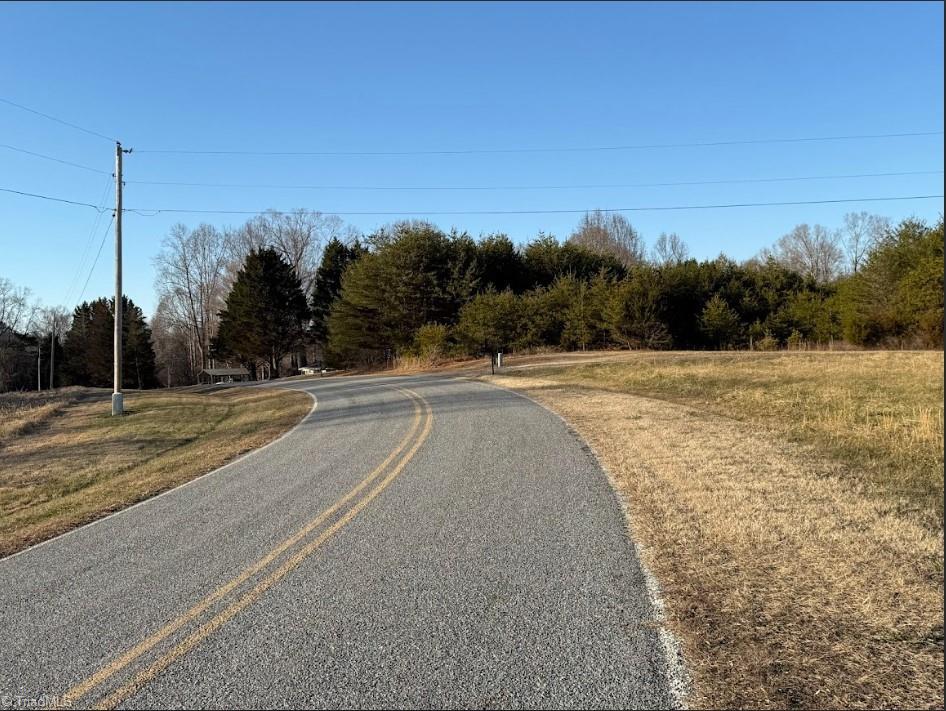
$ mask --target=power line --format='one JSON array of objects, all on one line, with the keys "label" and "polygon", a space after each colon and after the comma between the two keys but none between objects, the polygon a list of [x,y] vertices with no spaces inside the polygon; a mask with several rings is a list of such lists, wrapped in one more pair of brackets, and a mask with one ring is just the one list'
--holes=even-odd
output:
[{"label": "power line", "polygon": [[92,130],[31,108],[27,107],[4,98],[0,97],[0,102],[40,116],[50,120],[72,128],[97,137],[101,138],[113,143],[118,140]]},{"label": "power line", "polygon": [[114,212],[104,232],[97,252],[85,282],[77,300],[77,303],[81,303],[88,284],[96,266],[110,229],[114,221],[115,217]]},{"label": "power line", "polygon": [[103,212],[97,212],[95,216],[80,257],[78,261],[72,278],[69,283],[64,302],[69,303],[74,290],[78,285],[78,281],[86,266],[88,258],[91,256],[91,249],[94,242],[94,238],[100,225],[104,211],[104,201],[112,182],[111,175],[106,183],[101,197],[98,204],[103,208]]},{"label": "power line", "polygon": [[[596,210],[607,212],[671,211],[780,206],[798,206],[803,205],[918,200],[943,198],[943,194],[933,195],[893,196],[848,198],[796,201],[785,201],[692,205],[565,209],[527,210],[481,210],[459,211],[420,210],[408,211],[323,211],[329,214],[344,216],[401,216],[424,215],[439,216],[557,214],[579,214]],[[289,214],[292,210],[223,210],[176,208],[124,208],[121,212],[129,212],[148,217],[172,213],[249,215],[278,214]],[[4,188],[0,188],[4,192],[79,206],[89,207],[103,213],[105,209],[92,204]]]},{"label": "power line", "polygon": [[551,147],[483,149],[425,150],[399,151],[276,151],[165,149],[135,149],[141,153],[191,155],[228,155],[293,157],[298,156],[347,157],[440,155],[501,154],[528,153],[620,151],[634,150],[772,144],[896,138],[943,135],[943,131],[912,132],[804,137],[774,138],[685,143],[641,144],[585,147]]},{"label": "power line", "polygon": [[79,206],[89,207],[99,211],[104,211],[104,209],[92,204],[44,195],[20,191],[12,189],[0,187],[0,192],[10,193],[40,199]]},{"label": "power line", "polygon": [[608,184],[547,185],[477,186],[370,186],[324,185],[249,184],[233,183],[215,183],[129,180],[124,182],[130,184],[191,187],[254,189],[342,190],[387,191],[483,191],[593,189],[604,189],[660,187],[788,182],[818,180],[908,176],[942,174],[944,170],[932,170],[928,171],[912,171],[827,175],[762,178],[728,179],[701,181],[688,181],[644,183]]},{"label": "power line", "polygon": [[[455,216],[492,215],[569,214],[580,214],[597,210],[604,212],[675,211],[778,206],[790,206],[868,202],[918,200],[942,198],[944,195],[918,195],[914,196],[895,196],[795,201],[787,201],[698,205],[622,207],[620,208],[601,208],[530,210],[415,211],[323,211],[327,214],[342,216]],[[218,210],[171,208],[127,208],[123,211],[149,217],[171,213],[249,215],[278,214],[288,214],[293,211],[279,210],[248,211],[244,210]]]},{"label": "power line", "polygon": [[74,290],[78,285],[78,280],[84,270],[91,251],[95,235],[101,222],[104,211],[104,205],[108,192],[113,180],[113,176],[109,175],[98,203],[102,210],[96,213],[83,250],[76,267],[75,271],[67,289],[64,303],[69,303]]},{"label": "power line", "polygon": [[0,144],[1,148],[25,154],[66,165],[97,173],[108,175],[112,175],[109,172],[81,164],[54,157],[5,144]]}]

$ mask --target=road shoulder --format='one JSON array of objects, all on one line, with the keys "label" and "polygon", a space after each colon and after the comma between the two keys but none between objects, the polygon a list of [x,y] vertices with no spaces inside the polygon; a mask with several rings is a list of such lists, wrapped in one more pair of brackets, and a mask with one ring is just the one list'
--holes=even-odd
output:
[{"label": "road shoulder", "polygon": [[936,565],[942,561],[942,541],[927,529],[896,515],[834,474],[831,463],[811,451],[739,422],[678,403],[556,383],[547,379],[499,376],[485,380],[524,393],[560,414],[597,452],[628,508],[643,560],[661,583],[669,626],[680,639],[696,690],[687,702],[697,706],[925,706],[942,704],[942,650],[941,585],[936,578]]}]

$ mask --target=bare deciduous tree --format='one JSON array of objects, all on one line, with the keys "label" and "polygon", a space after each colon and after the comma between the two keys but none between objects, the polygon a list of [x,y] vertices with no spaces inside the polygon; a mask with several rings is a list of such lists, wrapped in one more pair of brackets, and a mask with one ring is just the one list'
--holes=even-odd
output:
[{"label": "bare deciduous tree", "polygon": [[290,264],[302,283],[304,293],[309,296],[321,255],[323,245],[334,237],[350,241],[353,232],[336,216],[301,209],[286,213],[271,211],[253,218],[238,228],[220,231],[204,223],[191,231],[184,225],[175,225],[163,240],[161,253],[155,258],[157,275],[155,283],[159,299],[153,322],[153,335],[162,382],[194,382],[201,368],[208,366],[211,339],[215,337],[224,300],[247,256],[251,251],[272,247]]},{"label": "bare deciduous tree", "polygon": [[681,263],[687,259],[689,255],[689,251],[685,242],[675,233],[661,233],[654,246],[653,253],[653,259],[657,264],[666,265],[677,264]]},{"label": "bare deciduous tree", "polygon": [[800,224],[789,233],[780,238],[772,250],[763,250],[763,256],[772,256],[783,265],[804,275],[811,277],[820,283],[829,282],[838,275],[843,261],[843,254],[839,245],[840,237],[838,232],[832,232],[822,225]]},{"label": "bare deciduous tree", "polygon": [[0,277],[0,392],[5,390],[26,356],[19,335],[32,330],[37,306],[30,300],[30,291],[24,287],[17,287],[8,279]]},{"label": "bare deciduous tree", "polygon": [[846,268],[852,273],[857,273],[866,258],[868,253],[891,227],[889,218],[861,211],[856,213],[847,213],[844,217],[844,226],[842,232],[842,241],[847,263]]},{"label": "bare deciduous tree", "polygon": [[161,383],[169,387],[182,384],[189,384],[197,380],[199,370],[196,366],[197,352],[189,321],[177,315],[174,306],[169,303],[169,296],[164,296],[159,300],[152,323],[152,341],[154,345],[156,363],[158,364],[158,378]]},{"label": "bare deciduous tree", "polygon": [[568,241],[599,253],[612,255],[627,267],[644,261],[645,251],[642,237],[625,217],[619,213],[605,213],[599,209],[584,215],[576,229],[569,238]]},{"label": "bare deciduous tree", "polygon": [[29,330],[36,308],[30,301],[30,291],[24,287],[17,287],[6,278],[0,277],[0,335],[15,331],[23,332]]},{"label": "bare deciduous tree", "polygon": [[215,334],[218,321],[218,312],[222,306],[226,252],[222,234],[210,225],[202,224],[192,231],[178,223],[163,241],[161,250],[155,259],[157,271],[156,286],[159,295],[160,317],[170,322],[187,324],[192,342],[194,367],[198,370],[208,364],[210,342]]},{"label": "bare deciduous tree", "polygon": [[229,254],[228,281],[232,282],[250,251],[271,246],[289,263],[302,283],[303,292],[309,296],[324,244],[336,237],[344,240],[350,237],[342,220],[338,217],[304,209],[300,209],[290,212],[271,211],[253,218],[241,227],[227,233],[227,246]]}]

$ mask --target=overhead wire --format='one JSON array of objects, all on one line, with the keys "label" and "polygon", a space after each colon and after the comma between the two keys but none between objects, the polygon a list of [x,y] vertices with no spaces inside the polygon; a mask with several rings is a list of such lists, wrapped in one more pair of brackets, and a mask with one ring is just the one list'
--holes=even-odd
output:
[{"label": "overhead wire", "polygon": [[621,189],[634,188],[766,183],[840,179],[854,179],[880,177],[896,177],[941,174],[945,171],[939,170],[888,172],[761,178],[742,178],[696,181],[683,181],[640,183],[566,184],[554,185],[527,185],[421,186],[319,185],[184,182],[170,181],[128,180],[127,184],[164,186],[255,189],[327,190],[402,191],[485,191],[593,189]]},{"label": "overhead wire", "polygon": [[[600,152],[749,145],[885,139],[944,135],[942,130],[911,132],[751,139],[681,143],[664,143],[588,146],[386,151],[292,151],[169,149],[136,149],[136,153],[188,155],[232,155],[289,157],[399,156]],[[663,187],[699,185],[762,183],[940,174],[943,170],[826,175],[644,183],[528,186],[385,186],[279,185],[169,181],[125,181],[133,184],[227,188],[394,191],[419,190],[548,190]],[[605,213],[696,210],[942,199],[943,194],[809,200],[622,207],[599,209]],[[578,214],[593,211],[584,209],[515,210],[325,211],[340,216],[443,216],[488,215]],[[99,205],[42,194],[0,187],[0,192],[76,206],[93,208],[97,213],[76,272],[66,294],[71,294],[85,263],[104,212],[104,192]],[[292,212],[281,210],[225,210],[170,208],[126,208],[122,212],[146,216],[177,213],[204,214],[254,215]],[[117,139],[1,97],[0,102],[96,137],[118,143]],[[108,171],[6,144],[0,144],[1,148],[96,173],[109,175],[106,193],[113,178]],[[81,300],[97,265],[107,236],[116,216],[113,211],[79,295]]]},{"label": "overhead wire", "polygon": [[78,286],[78,281],[84,270],[91,252],[91,248],[94,243],[94,238],[102,219],[104,213],[105,201],[109,190],[113,183],[114,177],[110,174],[107,180],[101,196],[98,203],[102,210],[96,213],[83,250],[78,262],[72,278],[66,291],[64,303],[69,303],[76,287]]},{"label": "overhead wire", "polygon": [[[943,194],[932,195],[888,196],[792,201],[755,202],[693,205],[647,206],[608,208],[557,209],[537,210],[465,210],[453,211],[431,210],[396,211],[339,211],[325,210],[327,214],[342,216],[390,216],[394,217],[427,216],[515,215],[548,214],[580,214],[597,211],[607,213],[620,212],[667,211],[702,210],[754,207],[788,206],[918,200],[943,198]],[[293,210],[223,210],[175,208],[127,208],[123,211],[147,217],[152,217],[162,214],[199,214],[244,215],[289,214]]]},{"label": "overhead wire", "polygon": [[98,132],[59,118],[1,97],[0,102],[39,116],[93,136],[95,136],[114,143],[118,142],[117,140]]},{"label": "overhead wire", "polygon": [[748,145],[795,143],[915,137],[943,135],[943,130],[892,133],[835,135],[807,137],[787,137],[700,142],[637,144],[583,147],[577,146],[563,147],[505,148],[390,151],[269,151],[263,150],[159,149],[136,148],[137,153],[153,154],[206,155],[279,156],[283,157],[306,156],[340,157],[347,156],[397,156],[442,155],[500,154],[617,151]]},{"label": "overhead wire", "polygon": [[113,211],[112,217],[109,221],[104,232],[97,252],[82,289],[77,299],[77,303],[81,303],[83,297],[92,275],[93,274],[110,229],[114,221],[115,216]]},{"label": "overhead wire", "polygon": [[[678,211],[755,207],[784,206],[918,200],[943,198],[943,194],[926,194],[928,195],[884,196],[791,201],[783,201],[657,206],[642,206],[607,208],[547,209],[511,210],[449,210],[373,211],[344,211],[324,210],[328,214],[343,216],[405,216],[418,215],[441,216],[484,215],[572,214],[578,214],[595,211],[606,212]],[[223,209],[134,207],[123,209],[123,213],[132,213],[148,217],[171,213],[251,215],[276,214],[288,214],[294,210],[269,209],[261,210],[233,210]],[[106,208],[88,203],[0,187],[0,191],[13,194],[91,208],[103,213]]]},{"label": "overhead wire", "polygon": [[78,206],[88,207],[96,210],[103,211],[104,209],[96,205],[89,203],[61,198],[40,194],[16,190],[14,189],[0,187],[0,192],[4,192],[24,196],[50,201]]},{"label": "overhead wire", "polygon": [[51,161],[73,167],[79,168],[84,170],[101,174],[109,175],[112,174],[108,171],[81,164],[40,153],[17,147],[6,144],[0,144],[0,148],[5,149]]}]

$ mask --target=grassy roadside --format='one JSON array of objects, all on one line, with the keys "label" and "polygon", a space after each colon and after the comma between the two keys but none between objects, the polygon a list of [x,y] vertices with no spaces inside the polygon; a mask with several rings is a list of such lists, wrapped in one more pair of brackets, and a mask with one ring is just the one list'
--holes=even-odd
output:
[{"label": "grassy roadside", "polygon": [[793,353],[646,353],[626,361],[553,368],[530,368],[529,375],[540,378],[554,374],[555,382],[672,400],[734,419],[767,427],[790,440],[808,444],[848,465],[847,475],[868,486],[877,487],[904,513],[919,514],[932,526],[943,528],[944,357],[942,352],[801,352]]},{"label": "grassy roadside", "polygon": [[0,395],[0,556],[4,556],[184,483],[274,439],[299,421],[311,408],[311,399],[302,392],[255,388],[236,388],[206,391],[147,391],[126,393],[124,418],[112,418],[109,414],[109,392],[76,388],[50,394]]},{"label": "grassy roadside", "polygon": [[663,588],[671,626],[681,639],[697,687],[692,705],[711,707],[943,707],[943,636],[943,353],[652,354],[601,363],[552,367],[537,365],[489,380],[524,391],[561,413],[596,449],[629,505],[635,534]]}]

